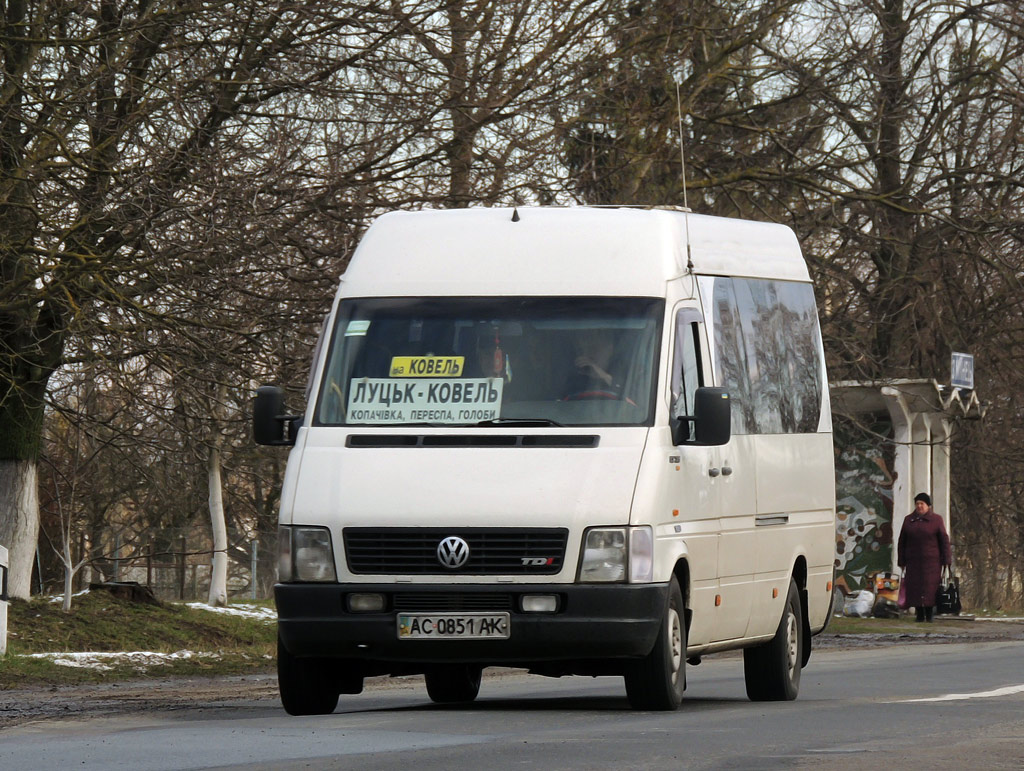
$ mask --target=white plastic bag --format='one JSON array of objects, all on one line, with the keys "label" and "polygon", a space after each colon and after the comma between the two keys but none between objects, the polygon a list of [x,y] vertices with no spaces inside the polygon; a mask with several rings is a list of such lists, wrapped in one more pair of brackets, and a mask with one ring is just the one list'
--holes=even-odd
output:
[{"label": "white plastic bag", "polygon": [[846,597],[844,604],[844,615],[851,617],[869,617],[871,614],[875,598],[873,593],[865,589]]}]

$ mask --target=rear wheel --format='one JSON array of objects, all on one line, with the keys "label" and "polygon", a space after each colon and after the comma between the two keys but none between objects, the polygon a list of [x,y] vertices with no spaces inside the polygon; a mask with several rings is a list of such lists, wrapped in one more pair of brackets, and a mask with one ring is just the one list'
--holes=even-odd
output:
[{"label": "rear wheel", "polygon": [[802,652],[804,629],[802,608],[796,581],[791,579],[786,603],[779,626],[773,639],[766,644],[744,650],[744,671],[747,695],[752,701],[782,701],[796,699],[799,690],[802,662]]},{"label": "rear wheel", "polygon": [[685,687],[685,672],[684,668],[687,638],[681,590],[674,576],[670,582],[668,602],[662,626],[652,651],[643,659],[630,665],[625,674],[625,683],[628,700],[634,709],[669,711],[677,709],[680,705]]},{"label": "rear wheel", "polygon": [[471,702],[476,699],[480,688],[482,676],[482,667],[478,665],[454,664],[438,666],[429,670],[425,673],[426,688],[429,698],[436,703],[454,703]]},{"label": "rear wheel", "polygon": [[[340,690],[357,693],[361,690],[362,678],[347,677],[343,683],[339,681],[338,672],[339,664],[329,659],[297,658],[289,652],[279,637],[277,663],[279,691],[283,707],[288,714],[297,716],[304,715],[331,714],[337,705]],[[355,690],[357,678],[359,689]]]}]

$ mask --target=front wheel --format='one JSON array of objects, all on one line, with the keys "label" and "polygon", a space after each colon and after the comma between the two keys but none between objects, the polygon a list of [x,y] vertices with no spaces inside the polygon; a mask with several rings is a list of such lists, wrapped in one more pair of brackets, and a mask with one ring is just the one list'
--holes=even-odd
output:
[{"label": "front wheel", "polygon": [[744,650],[744,672],[747,696],[753,701],[783,701],[796,699],[799,689],[802,663],[801,659],[804,633],[803,615],[797,583],[791,579],[785,607],[775,635],[771,641],[762,645]]},{"label": "front wheel", "polygon": [[480,688],[482,676],[482,667],[477,665],[456,664],[439,666],[428,670],[425,674],[426,687],[429,698],[436,703],[456,703],[471,702],[476,699]]},{"label": "front wheel", "polygon": [[338,703],[340,688],[333,671],[333,664],[330,660],[298,658],[290,653],[284,645],[279,635],[277,665],[279,691],[283,707],[287,713],[294,716],[328,714],[332,713]]},{"label": "front wheel", "polygon": [[630,665],[625,674],[625,686],[630,705],[635,709],[669,711],[677,709],[680,705],[685,687],[685,675],[684,666],[687,641],[687,635],[681,590],[674,576],[670,582],[668,602],[662,626],[652,651],[643,659]]}]

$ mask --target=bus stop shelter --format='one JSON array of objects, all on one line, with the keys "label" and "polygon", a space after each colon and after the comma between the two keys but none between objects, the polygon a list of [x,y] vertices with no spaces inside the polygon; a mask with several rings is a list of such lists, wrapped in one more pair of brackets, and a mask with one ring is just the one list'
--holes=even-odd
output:
[{"label": "bus stop shelter", "polygon": [[913,509],[913,497],[920,491],[930,492],[935,511],[943,517],[951,537],[955,526],[951,516],[950,481],[951,476],[950,445],[954,422],[963,419],[981,419],[985,410],[974,391],[942,385],[933,379],[898,379],[879,382],[838,382],[830,385],[835,431],[837,482],[837,581],[848,593],[865,587],[872,574],[887,571],[896,572],[896,541],[904,520]]}]

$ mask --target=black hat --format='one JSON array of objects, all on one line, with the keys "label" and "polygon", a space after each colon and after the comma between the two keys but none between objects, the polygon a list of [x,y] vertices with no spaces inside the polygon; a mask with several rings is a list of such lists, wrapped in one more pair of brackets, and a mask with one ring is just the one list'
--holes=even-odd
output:
[{"label": "black hat", "polygon": [[914,499],[915,503],[918,501],[922,501],[926,503],[930,507],[932,503],[930,496],[926,493],[923,492],[916,495]]}]

